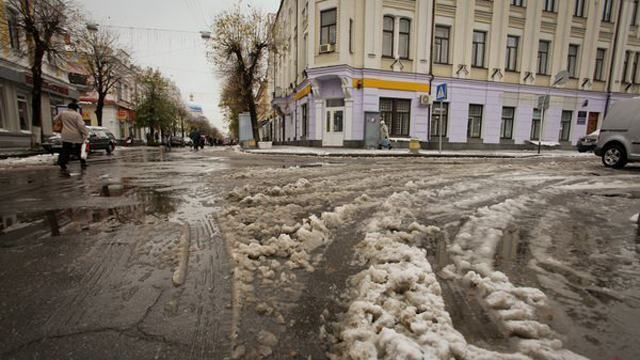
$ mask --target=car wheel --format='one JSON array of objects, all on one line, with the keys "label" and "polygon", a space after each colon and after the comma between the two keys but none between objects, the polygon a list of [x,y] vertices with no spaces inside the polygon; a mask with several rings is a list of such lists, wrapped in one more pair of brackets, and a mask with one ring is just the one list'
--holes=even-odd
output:
[{"label": "car wheel", "polygon": [[603,152],[602,158],[603,164],[607,167],[618,169],[623,168],[626,164],[627,161],[625,149],[620,145],[618,144],[612,144],[606,146]]},{"label": "car wheel", "polygon": [[106,150],[107,154],[111,155],[114,150],[115,146],[113,144],[109,144]]}]

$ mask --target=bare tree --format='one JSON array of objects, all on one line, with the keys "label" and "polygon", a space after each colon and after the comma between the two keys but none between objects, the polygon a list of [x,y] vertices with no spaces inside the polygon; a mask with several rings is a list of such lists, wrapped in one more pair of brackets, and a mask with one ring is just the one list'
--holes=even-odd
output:
[{"label": "bare tree", "polygon": [[30,67],[33,85],[32,90],[32,125],[40,127],[42,136],[42,109],[41,99],[43,83],[43,67],[45,56],[51,59],[57,58],[64,52],[65,39],[71,31],[73,21],[76,17],[75,9],[70,0],[6,0],[6,4],[16,15],[16,27],[26,35],[30,52]]},{"label": "bare tree", "polygon": [[103,110],[106,98],[111,90],[126,77],[127,71],[126,66],[120,59],[119,54],[122,51],[117,48],[117,37],[110,31],[101,29],[97,31],[85,31],[81,33],[78,52],[80,52],[83,66],[91,78],[93,87],[97,94],[96,114],[98,125],[102,127]]},{"label": "bare tree", "polygon": [[250,112],[253,131],[253,136],[256,142],[259,141],[256,95],[260,80],[266,75],[266,55],[271,47],[272,39],[270,35],[270,26],[268,16],[259,10],[252,8],[245,13],[240,6],[235,6],[233,10],[226,11],[216,17],[213,27],[212,42],[212,60],[220,74],[226,79],[226,97],[236,97],[240,102],[242,110]]}]

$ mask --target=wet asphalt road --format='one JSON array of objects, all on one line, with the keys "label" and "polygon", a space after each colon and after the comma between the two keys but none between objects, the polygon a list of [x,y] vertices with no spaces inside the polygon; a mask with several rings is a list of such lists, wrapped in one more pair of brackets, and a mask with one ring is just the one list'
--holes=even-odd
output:
[{"label": "wet asphalt road", "polygon": [[[414,212],[426,224],[439,226],[454,236],[468,217],[483,207],[525,194],[541,197],[545,202],[531,207],[512,222],[495,252],[494,267],[508,275],[513,284],[540,288],[552,300],[553,308],[543,319],[564,338],[565,347],[593,359],[633,359],[640,351],[636,338],[640,332],[640,236],[629,218],[640,210],[640,167],[619,171],[604,169],[595,157],[499,160],[371,159],[254,156],[221,150],[193,153],[181,150],[167,154],[154,149],[136,149],[118,152],[114,157],[96,156],[86,172],[62,176],[55,167],[0,170],[0,215],[4,223],[0,239],[0,359],[186,359],[269,358],[323,358],[336,344],[320,333],[330,332],[345,305],[346,280],[360,269],[349,260],[364,231],[359,226],[371,215],[367,209],[333,232],[331,244],[316,251],[319,261],[313,272],[292,269],[295,278],[286,289],[256,276],[254,288],[243,293],[234,281],[235,243],[276,236],[309,216],[349,203],[364,193],[374,199],[383,199],[392,192],[405,190],[407,182],[428,179],[442,180],[425,188],[448,189],[438,204]],[[444,298],[455,325],[468,342],[494,350],[509,350],[510,344],[465,289],[440,278]],[[302,177],[314,184],[304,192],[279,199],[279,203],[249,204],[243,198],[294,182]],[[445,243],[427,244],[429,259],[436,270],[448,263]],[[265,344],[262,328],[278,339]],[[244,189],[244,197],[229,197],[232,190]]]}]

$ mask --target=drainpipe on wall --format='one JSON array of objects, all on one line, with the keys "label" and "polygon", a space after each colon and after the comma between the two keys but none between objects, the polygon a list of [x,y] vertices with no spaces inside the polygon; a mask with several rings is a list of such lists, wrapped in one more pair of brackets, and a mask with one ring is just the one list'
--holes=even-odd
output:
[{"label": "drainpipe on wall", "polygon": [[[429,90],[432,94],[432,85],[434,77],[433,72],[433,63],[434,45],[434,41],[433,41],[435,33],[435,13],[436,11],[435,7],[437,2],[433,1],[432,15],[431,19],[432,23],[431,25],[432,29],[432,33],[430,38],[430,42],[429,71]],[[432,103],[428,107],[428,113],[427,136],[427,143],[431,143],[431,129],[432,107]]]},{"label": "drainpipe on wall", "polygon": [[613,80],[613,73],[615,62],[615,55],[617,51],[618,41],[620,30],[623,6],[623,2],[621,0],[618,13],[615,35],[614,33],[614,41],[612,51],[612,59],[610,69],[608,82],[607,87],[607,95],[604,112],[603,119],[607,114],[609,109],[611,97],[611,88]]}]

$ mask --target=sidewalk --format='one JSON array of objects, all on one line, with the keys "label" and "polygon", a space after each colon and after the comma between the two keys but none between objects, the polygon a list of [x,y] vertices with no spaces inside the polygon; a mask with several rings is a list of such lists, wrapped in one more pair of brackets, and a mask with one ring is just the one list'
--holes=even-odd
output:
[{"label": "sidewalk", "polygon": [[317,156],[322,157],[326,156],[349,157],[421,157],[444,158],[521,158],[544,157],[594,157],[593,153],[578,153],[577,151],[559,150],[543,150],[539,156],[536,151],[528,150],[483,151],[481,150],[450,150],[440,153],[436,150],[424,150],[414,153],[406,149],[379,150],[373,149],[320,148],[289,146],[275,146],[271,149],[243,149],[244,152],[252,154],[279,155],[306,156]]},{"label": "sidewalk", "polygon": [[19,148],[15,149],[11,148],[0,149],[0,159],[17,158],[30,157],[47,153],[44,149],[25,149]]}]

